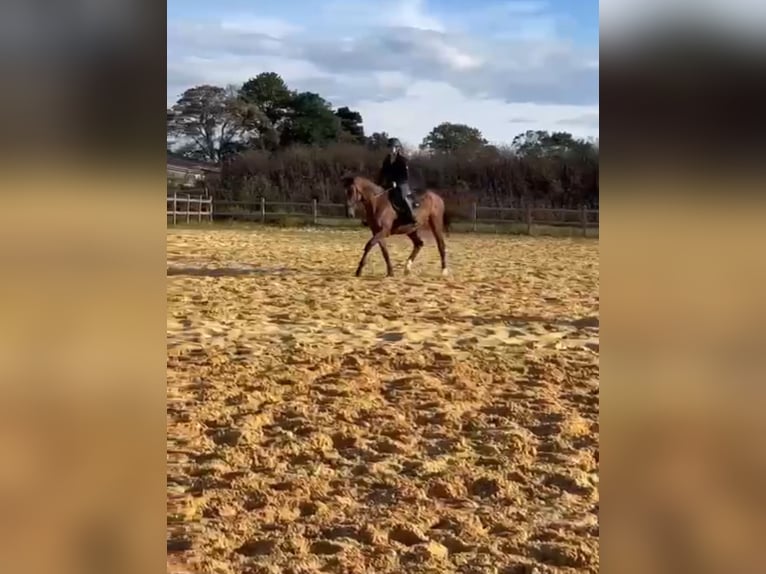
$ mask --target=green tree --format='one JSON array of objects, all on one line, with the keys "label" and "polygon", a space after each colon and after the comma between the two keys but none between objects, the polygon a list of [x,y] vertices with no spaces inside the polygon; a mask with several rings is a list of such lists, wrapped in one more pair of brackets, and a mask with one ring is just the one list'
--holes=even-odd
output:
[{"label": "green tree", "polygon": [[542,130],[529,130],[516,136],[513,140],[511,148],[517,155],[525,157],[535,157],[568,156],[575,155],[586,156],[596,152],[597,148],[590,142],[576,138],[568,132],[550,132]]},{"label": "green tree", "polygon": [[460,150],[476,149],[484,146],[488,143],[477,128],[471,127],[464,124],[459,124],[447,122],[443,122],[432,129],[430,133],[424,138],[420,146],[420,149],[439,152],[454,152]]},{"label": "green tree", "polygon": [[226,153],[243,145],[257,133],[261,117],[259,111],[238,100],[233,89],[207,85],[201,85],[186,90],[167,113],[167,134],[169,140],[175,140],[189,155],[215,162],[220,161]]},{"label": "green tree", "polygon": [[263,113],[263,119],[260,131],[259,147],[273,149],[278,146],[282,129],[289,115],[291,102],[295,94],[288,87],[280,75],[273,72],[263,72],[245,82],[240,88],[238,94],[240,99],[247,104],[254,106]]},{"label": "green tree", "polygon": [[366,140],[367,145],[370,149],[379,150],[385,149],[387,146],[387,142],[390,137],[388,133],[384,131],[385,132],[375,132],[369,136]]},{"label": "green tree", "polygon": [[341,130],[341,120],[334,112],[329,102],[314,92],[302,92],[294,95],[290,103],[290,113],[281,135],[281,143],[285,146],[297,144],[310,145],[324,145],[338,140]]},{"label": "green tree", "polygon": [[348,141],[359,143],[365,143],[366,139],[364,134],[363,121],[362,117],[360,113],[344,106],[335,111],[335,115],[340,119],[342,134],[347,136]]}]

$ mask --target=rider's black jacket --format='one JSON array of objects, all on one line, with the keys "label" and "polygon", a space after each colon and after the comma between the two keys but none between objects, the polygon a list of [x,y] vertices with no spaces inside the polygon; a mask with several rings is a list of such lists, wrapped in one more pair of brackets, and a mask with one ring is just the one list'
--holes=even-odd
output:
[{"label": "rider's black jacket", "polygon": [[408,183],[409,178],[408,161],[403,155],[397,154],[393,162],[388,154],[383,162],[378,178],[378,184],[385,188],[390,188],[395,183],[399,185]]}]

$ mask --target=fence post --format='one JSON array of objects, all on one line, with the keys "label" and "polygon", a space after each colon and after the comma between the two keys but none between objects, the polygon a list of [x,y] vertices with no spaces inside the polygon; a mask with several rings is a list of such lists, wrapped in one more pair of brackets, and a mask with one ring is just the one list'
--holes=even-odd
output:
[{"label": "fence post", "polygon": [[583,238],[587,236],[587,213],[585,203],[581,204],[581,220]]},{"label": "fence post", "polygon": [[187,193],[186,198],[186,222],[189,223],[190,221],[190,215],[191,197]]},{"label": "fence post", "polygon": [[260,203],[261,221],[263,223],[265,223],[266,217],[265,200],[265,198],[263,195],[260,199]]},{"label": "fence post", "polygon": [[202,218],[202,210],[203,202],[202,198],[199,198],[197,205],[198,205],[198,222],[200,222],[201,224]]},{"label": "fence post", "polygon": [[526,210],[525,215],[527,227],[527,234],[532,236],[532,208],[530,203],[526,203],[525,208]]},{"label": "fence post", "polygon": [[317,225],[318,215],[318,203],[316,198],[312,198],[312,213],[313,225]]},{"label": "fence post", "polygon": [[209,222],[213,223],[213,199],[211,196],[208,200],[208,216]]},{"label": "fence post", "polygon": [[478,208],[478,206],[476,201],[474,201],[472,205],[472,229],[475,233],[477,230]]},{"label": "fence post", "polygon": [[176,225],[177,221],[177,192],[174,191],[173,198],[173,224]]}]

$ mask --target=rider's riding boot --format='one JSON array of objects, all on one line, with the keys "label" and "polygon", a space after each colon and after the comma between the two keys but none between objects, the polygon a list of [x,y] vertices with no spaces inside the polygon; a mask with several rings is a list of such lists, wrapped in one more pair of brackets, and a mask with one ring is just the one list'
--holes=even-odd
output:
[{"label": "rider's riding boot", "polygon": [[402,185],[400,191],[401,197],[405,206],[407,210],[406,218],[412,223],[416,222],[414,214],[414,210],[417,206],[415,202],[410,189],[408,185]]},{"label": "rider's riding boot", "polygon": [[403,196],[407,207],[408,213],[408,219],[413,223],[415,223],[414,208],[413,200],[410,194],[406,194]]}]

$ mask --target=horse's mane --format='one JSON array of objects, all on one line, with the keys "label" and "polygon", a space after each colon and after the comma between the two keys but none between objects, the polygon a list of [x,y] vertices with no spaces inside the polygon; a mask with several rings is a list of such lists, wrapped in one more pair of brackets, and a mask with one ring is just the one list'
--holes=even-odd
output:
[{"label": "horse's mane", "polygon": [[356,174],[348,174],[342,177],[342,182],[345,188],[357,182],[362,184],[367,187],[371,188],[376,195],[382,194],[385,190],[379,186],[372,180],[364,176]]}]

